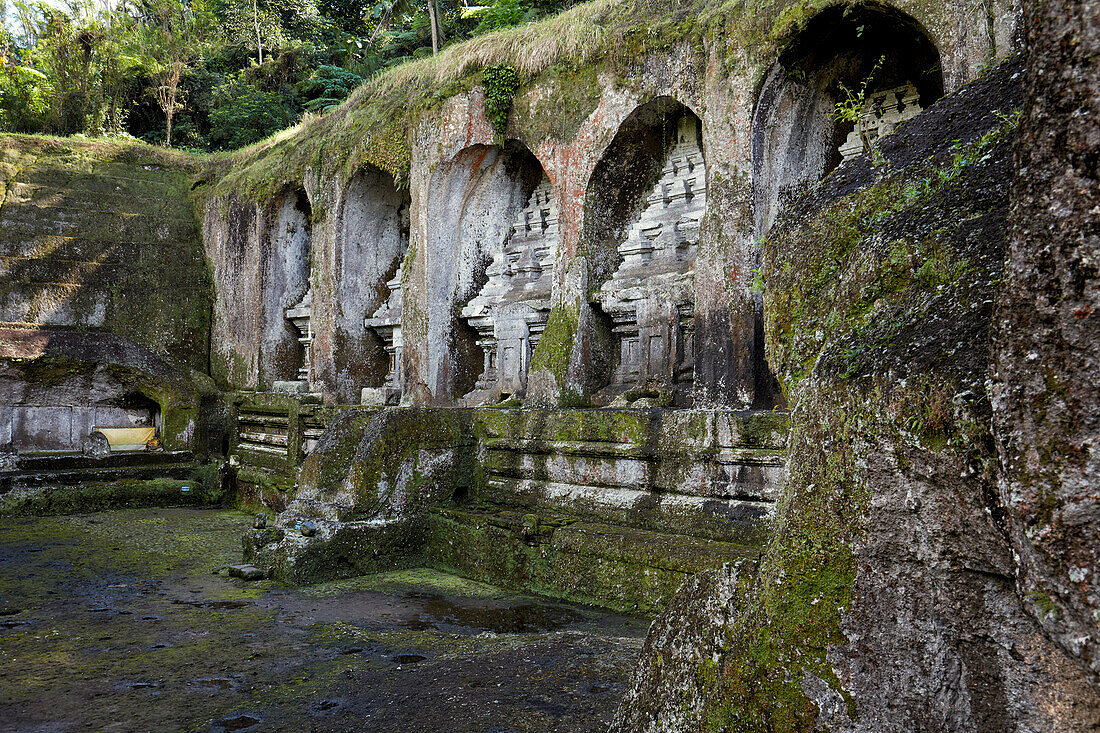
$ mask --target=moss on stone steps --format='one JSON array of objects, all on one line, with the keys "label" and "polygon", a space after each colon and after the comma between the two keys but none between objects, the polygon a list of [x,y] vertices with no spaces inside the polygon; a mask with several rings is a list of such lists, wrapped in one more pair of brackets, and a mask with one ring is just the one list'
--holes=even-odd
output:
[{"label": "moss on stone steps", "polygon": [[[483,513],[441,508],[431,513],[424,560],[429,566],[512,589],[609,608],[624,613],[648,616],[660,611],[690,574],[728,562],[754,562],[758,549],[753,547],[597,524],[581,523],[563,524],[560,518],[504,513]],[[524,526],[535,531],[523,539]]]},{"label": "moss on stone steps", "polygon": [[191,477],[186,479],[121,480],[108,482],[91,482],[68,486],[48,486],[29,489],[14,489],[0,497],[0,516],[14,516],[75,514],[113,509],[152,507],[208,507],[220,505],[224,499],[217,473],[212,466],[200,466],[193,469]]}]

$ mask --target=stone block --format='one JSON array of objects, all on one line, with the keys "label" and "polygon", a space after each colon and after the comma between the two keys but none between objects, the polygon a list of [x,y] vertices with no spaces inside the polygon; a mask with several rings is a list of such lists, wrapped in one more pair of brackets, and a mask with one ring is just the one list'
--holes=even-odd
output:
[{"label": "stone block", "polygon": [[228,571],[230,576],[242,579],[246,581],[262,580],[265,576],[265,572],[261,569],[251,564],[230,565]]}]

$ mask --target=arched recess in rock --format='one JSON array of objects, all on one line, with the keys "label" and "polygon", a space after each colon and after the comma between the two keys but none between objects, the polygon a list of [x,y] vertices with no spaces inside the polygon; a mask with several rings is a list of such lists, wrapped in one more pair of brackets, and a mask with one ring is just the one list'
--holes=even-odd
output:
[{"label": "arched recess in rock", "polygon": [[283,386],[276,383],[294,383],[308,380],[308,301],[310,272],[312,223],[312,207],[306,192],[300,189],[286,189],[273,203],[272,222],[266,246],[269,250],[261,262],[263,286],[260,291],[262,323],[262,336],[260,346],[260,381],[270,387]]},{"label": "arched recess in rock", "polygon": [[944,84],[939,53],[925,29],[910,16],[880,4],[829,7],[811,19],[764,75],[753,116],[752,131],[754,212],[757,235],[764,236],[786,204],[812,186],[845,160],[865,153],[855,124],[834,119],[837,104],[846,98],[844,87],[857,93],[866,80],[867,90],[863,129],[871,142],[934,103],[943,94]]},{"label": "arched recess in rock", "polygon": [[415,276],[406,279],[403,308],[405,373],[414,392],[413,401],[451,405],[474,390],[487,365],[485,336],[470,324],[471,314],[462,312],[489,281],[487,270],[512,233],[515,220],[543,176],[543,169],[532,153],[520,143],[511,140],[503,146],[470,146],[448,161],[437,165],[431,179],[425,207],[423,251],[415,252]]},{"label": "arched recess in rock", "polygon": [[[397,370],[391,370],[389,351],[400,345],[400,289],[393,281],[401,282],[399,268],[408,248],[409,234],[409,197],[407,191],[398,190],[392,176],[371,167],[364,167],[349,179],[334,215],[330,272],[325,274],[332,284],[334,300],[322,326],[331,330],[331,342],[314,355],[319,374],[341,403],[357,403],[363,398],[371,402],[396,401],[400,393]],[[368,391],[385,388],[391,382],[393,389],[380,393]]]},{"label": "arched recess in rock", "polygon": [[[510,154],[516,156],[522,186],[526,197],[525,204],[515,213],[506,239],[488,253],[491,259],[485,271],[485,282],[474,297],[463,306],[461,314],[466,323],[476,331],[478,344],[483,353],[483,363],[473,390],[464,396],[463,402],[470,406],[496,403],[511,398],[526,397],[528,376],[533,354],[546,328],[552,305],[554,266],[559,238],[558,207],[552,184],[539,163],[521,148],[513,147]],[[531,180],[538,180],[533,189],[526,193]]]},{"label": "arched recess in rock", "polygon": [[693,378],[694,262],[706,200],[706,176],[700,120],[692,111],[670,97],[658,97],[635,110],[624,122],[593,171],[586,193],[582,252],[587,259],[590,300],[594,315],[594,335],[590,373],[583,377],[598,404],[618,400],[619,404],[643,398],[663,404],[690,405]]},{"label": "arched recess in rock", "polygon": [[[922,26],[910,16],[883,5],[867,4],[855,7],[830,7],[812,18],[765,74],[754,112],[752,126],[754,224],[757,241],[761,241],[787,205],[812,188],[844,161],[873,153],[874,141],[918,114],[942,96],[944,87],[939,53]],[[765,357],[762,294],[754,295],[756,314],[754,376],[757,408],[782,403],[783,397]],[[838,103],[849,99],[846,89],[858,94],[867,83],[860,124],[837,118]]]}]

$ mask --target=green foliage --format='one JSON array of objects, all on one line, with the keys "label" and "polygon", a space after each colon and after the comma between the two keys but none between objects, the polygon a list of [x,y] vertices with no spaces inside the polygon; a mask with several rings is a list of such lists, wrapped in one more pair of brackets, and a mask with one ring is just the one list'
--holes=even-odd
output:
[{"label": "green foliage", "polygon": [[513,104],[515,93],[519,86],[518,74],[513,67],[506,65],[495,65],[486,68],[483,72],[483,77],[486,93],[486,107],[489,120],[498,134],[504,135],[507,127],[508,117]]},{"label": "green foliage", "polygon": [[307,100],[303,106],[308,110],[314,112],[324,112],[336,106],[363,82],[363,78],[353,71],[335,66],[326,64],[315,69],[308,79],[298,85],[299,91]]},{"label": "green foliage", "polygon": [[263,90],[248,84],[229,85],[223,92],[224,102],[210,113],[210,143],[214,148],[234,149],[256,142],[292,124],[296,115],[294,100],[273,92]]},{"label": "green foliage", "polygon": [[480,22],[472,33],[478,35],[517,25],[523,22],[528,16],[530,9],[518,0],[497,0],[477,16]]},{"label": "green foliage", "polygon": [[862,80],[858,91],[850,89],[841,82],[837,82],[845,97],[835,104],[834,110],[829,117],[835,121],[842,121],[849,122],[855,125],[863,145],[864,153],[870,155],[872,151],[872,142],[869,138],[865,127],[863,114],[866,106],[866,97],[870,83],[885,60],[885,56],[880,56],[867,76]]}]

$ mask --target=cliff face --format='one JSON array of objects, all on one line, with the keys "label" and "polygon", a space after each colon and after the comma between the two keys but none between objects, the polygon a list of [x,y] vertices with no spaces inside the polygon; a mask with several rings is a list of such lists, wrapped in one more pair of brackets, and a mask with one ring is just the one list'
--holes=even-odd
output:
[{"label": "cliff face", "polygon": [[[778,505],[775,533],[755,575],[722,571],[689,584],[650,633],[636,679],[616,718],[615,730],[693,730],[701,727],[736,730],[1087,730],[1100,723],[1100,697],[1075,658],[1088,652],[1050,635],[1030,613],[1036,598],[1019,593],[1015,579],[1020,551],[1011,498],[1003,503],[998,488],[998,452],[990,420],[1003,425],[987,390],[993,306],[1005,277],[1012,151],[1021,101],[1022,66],[1014,60],[943,100],[884,142],[878,163],[862,159],[843,165],[812,193],[792,204],[765,242],[762,278],[767,349],[792,408],[787,485]],[[997,330],[995,350],[1003,349],[1004,330]]]},{"label": "cliff face", "polygon": [[1096,446],[1100,435],[1100,417],[1096,408],[1096,384],[1100,363],[1100,328],[1097,321],[1100,235],[1100,7],[1096,2],[1029,3],[1026,8],[1027,50],[1026,99],[1020,129],[1004,287],[997,304],[993,372],[994,425],[1002,470],[999,487],[1015,552],[1017,589],[1029,612],[1049,635],[1096,681],[1100,672],[1100,467]]},{"label": "cliff face", "polygon": [[79,450],[93,428],[156,424],[163,443],[170,448],[191,448],[200,442],[198,393],[206,389],[212,289],[203,252],[198,218],[188,195],[195,164],[189,156],[123,143],[65,141],[4,135],[0,139],[0,325],[0,448],[24,450]]},{"label": "cliff face", "polygon": [[125,337],[183,367],[206,371],[212,293],[202,249],[198,220],[187,193],[196,163],[187,156],[158,151],[144,146],[97,142],[77,143],[18,136],[0,137],[0,309],[0,321],[34,326],[103,329]]}]

